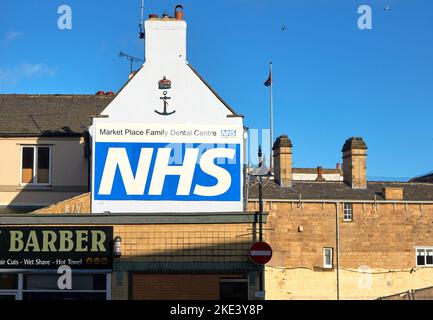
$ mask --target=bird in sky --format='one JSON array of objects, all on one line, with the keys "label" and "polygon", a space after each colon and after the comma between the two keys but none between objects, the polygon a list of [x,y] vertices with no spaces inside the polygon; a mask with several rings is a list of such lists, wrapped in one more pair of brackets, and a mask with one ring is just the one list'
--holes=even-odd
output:
[{"label": "bird in sky", "polygon": [[390,6],[388,5],[386,5],[384,10],[387,11],[391,10],[390,9]]},{"label": "bird in sky", "polygon": [[287,30],[286,26],[284,25],[283,24],[282,29],[283,32]]}]

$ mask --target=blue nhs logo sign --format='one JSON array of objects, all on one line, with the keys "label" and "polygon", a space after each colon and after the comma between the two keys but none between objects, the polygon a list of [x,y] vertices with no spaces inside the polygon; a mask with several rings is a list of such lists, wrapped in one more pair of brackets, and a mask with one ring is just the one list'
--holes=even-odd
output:
[{"label": "blue nhs logo sign", "polygon": [[206,201],[237,202],[241,200],[241,144],[220,145],[212,144],[156,143],[132,143],[96,142],[94,160],[94,199],[104,201]]}]

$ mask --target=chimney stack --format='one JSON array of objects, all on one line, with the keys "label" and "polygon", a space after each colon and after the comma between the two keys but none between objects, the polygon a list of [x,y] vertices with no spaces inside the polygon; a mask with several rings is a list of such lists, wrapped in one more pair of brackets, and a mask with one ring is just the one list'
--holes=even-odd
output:
[{"label": "chimney stack", "polygon": [[275,181],[282,187],[292,187],[292,144],[290,140],[287,135],[283,135],[277,138],[273,146],[274,167],[274,171]]},{"label": "chimney stack", "polygon": [[318,168],[317,166],[317,177],[316,181],[319,182],[325,182],[325,180],[323,176],[323,169],[320,165]]},{"label": "chimney stack", "polygon": [[182,63],[186,63],[186,44],[187,24],[184,19],[183,7],[179,5],[175,7],[174,17],[170,17],[168,14],[164,13],[161,18],[155,14],[150,15],[148,20],[145,23],[145,53],[146,63],[164,63],[176,61]]},{"label": "chimney stack", "polygon": [[401,187],[384,187],[382,193],[385,200],[403,200],[404,198],[404,189]]},{"label": "chimney stack", "polygon": [[353,137],[345,141],[342,151],[343,155],[343,174],[344,182],[350,186],[354,189],[366,189],[367,187],[366,169],[367,149],[367,145],[361,137]]}]

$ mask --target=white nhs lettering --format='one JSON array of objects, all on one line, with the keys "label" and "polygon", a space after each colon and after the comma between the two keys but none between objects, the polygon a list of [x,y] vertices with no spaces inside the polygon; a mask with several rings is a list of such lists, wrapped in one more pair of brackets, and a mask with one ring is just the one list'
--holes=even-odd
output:
[{"label": "white nhs lettering", "polygon": [[[193,148],[186,149],[183,163],[179,166],[170,166],[169,163],[172,148],[158,148],[153,173],[149,173],[154,149],[152,148],[142,148],[139,159],[135,176],[133,174],[126,148],[109,148],[106,160],[99,190],[99,195],[111,195],[117,168],[118,166],[124,184],[127,195],[135,196],[144,195],[147,181],[149,174],[152,174],[149,190],[149,195],[154,196],[162,195],[165,180],[166,176],[179,176],[179,183],[177,189],[177,196],[183,196],[190,195],[197,162],[198,161],[199,149]],[[230,173],[223,168],[215,164],[214,160],[218,158],[227,158],[233,160],[235,156],[235,150],[226,148],[216,148],[204,152],[199,161],[200,169],[206,174],[215,178],[218,182],[213,186],[204,186],[197,184],[194,189],[193,194],[206,197],[213,197],[221,195],[228,191],[230,188],[232,180]]]},{"label": "white nhs lettering", "polygon": [[224,137],[236,137],[236,130],[221,130],[221,136]]}]

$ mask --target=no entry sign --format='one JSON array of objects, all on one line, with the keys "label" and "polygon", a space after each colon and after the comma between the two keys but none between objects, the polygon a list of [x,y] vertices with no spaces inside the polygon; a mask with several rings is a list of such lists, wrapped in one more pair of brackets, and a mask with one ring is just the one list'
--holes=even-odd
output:
[{"label": "no entry sign", "polygon": [[263,265],[267,263],[271,260],[272,256],[272,249],[270,245],[265,242],[256,242],[251,246],[250,251],[250,258],[252,262],[259,265]]}]

